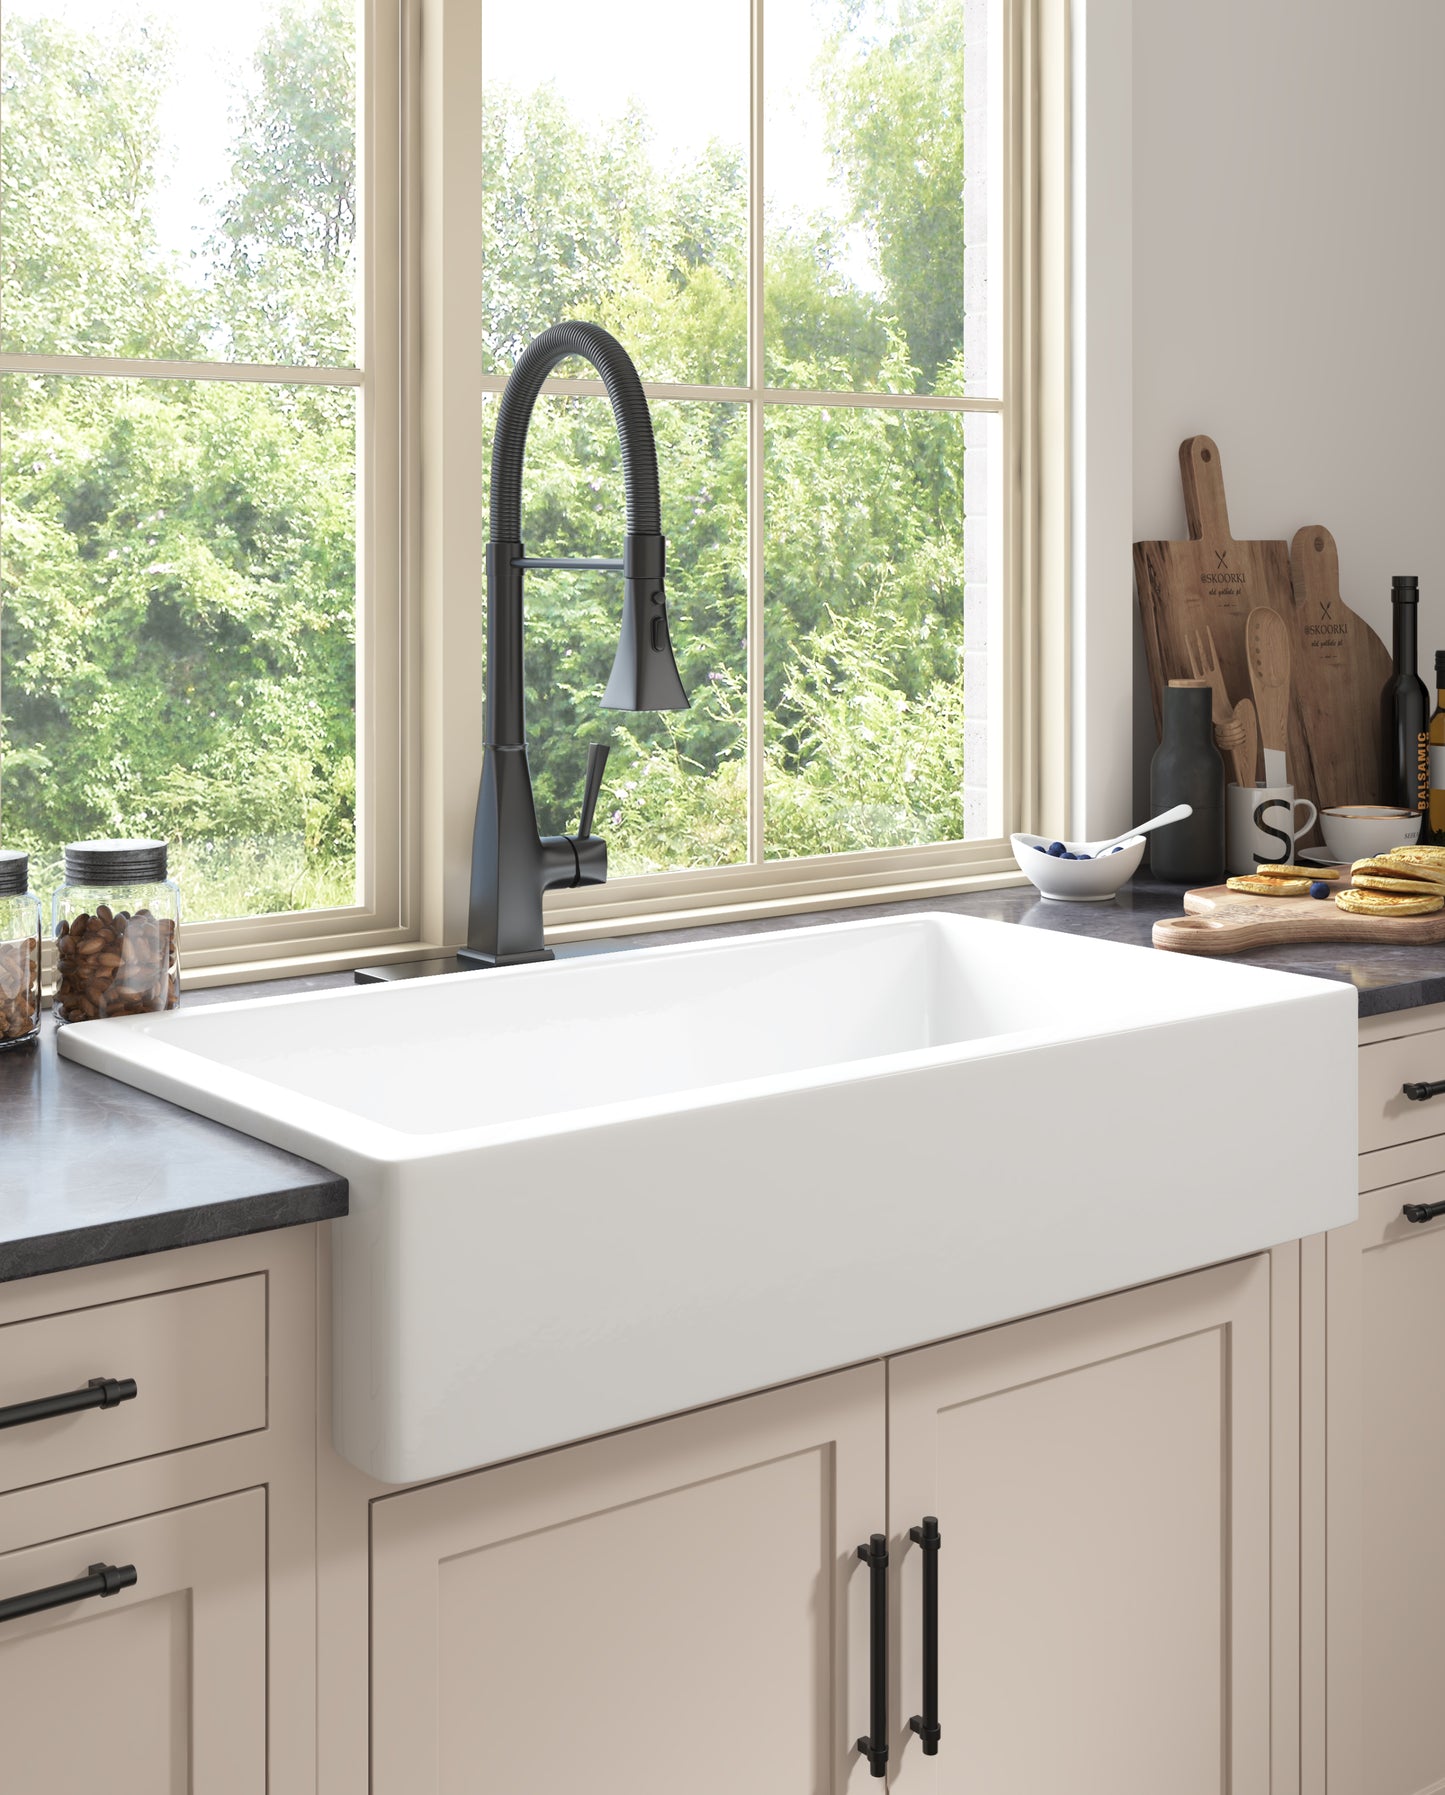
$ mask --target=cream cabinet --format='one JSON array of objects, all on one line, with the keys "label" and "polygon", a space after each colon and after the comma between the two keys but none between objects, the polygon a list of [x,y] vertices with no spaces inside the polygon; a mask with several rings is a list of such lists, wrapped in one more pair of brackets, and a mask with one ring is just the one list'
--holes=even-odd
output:
[{"label": "cream cabinet", "polygon": [[[1034,1795],[1058,1788],[1085,1795],[1266,1795],[1270,1788],[1270,1263],[1262,1256],[903,1355],[889,1362],[889,1509],[896,1560],[898,1756],[893,1786],[909,1795]],[[909,1533],[928,1514],[939,1520],[937,1625],[939,1752],[926,1757],[909,1731],[931,1642],[922,1609],[925,1549]]]},{"label": "cream cabinet", "polygon": [[853,1548],[884,1526],[884,1369],[878,1363],[377,1501],[372,1513],[372,1789],[375,1795],[611,1795],[734,1795],[741,1789],[791,1795],[861,1795],[869,1780],[852,1743],[868,1726],[868,1586]]},{"label": "cream cabinet", "polygon": [[0,1791],[20,1795],[315,1795],[315,1230],[220,1243],[0,1286]]},{"label": "cream cabinet", "polygon": [[1435,1519],[1445,1468],[1445,1095],[1411,1100],[1403,1089],[1445,1081],[1445,1015],[1430,1009],[1376,1021],[1362,1028],[1360,1220],[1329,1235],[1322,1270],[1325,1351],[1323,1453],[1325,1493],[1319,1560],[1326,1589],[1326,1661],[1322,1682],[1328,1795],[1439,1795],[1445,1788],[1445,1706],[1440,1699],[1440,1670],[1445,1661],[1445,1536]]},{"label": "cream cabinet", "polygon": [[[116,1524],[0,1555],[0,1689],[1,1784],[23,1795],[257,1795],[266,1788],[266,1498],[258,1489]],[[28,1615],[10,1613],[36,1600],[59,1603]]]},{"label": "cream cabinet", "polygon": [[[881,1786],[857,1740],[875,1735],[873,1667],[886,1679],[885,1774],[899,1790],[1026,1795],[1064,1786],[1082,1795],[1265,1795],[1269,1788],[1269,1263],[1259,1257],[583,1445],[378,1500],[372,1505],[372,1770],[374,1795],[676,1795],[829,1795]],[[923,1547],[909,1535],[929,1515],[939,1522],[937,1637],[939,1751],[929,1756],[910,1720],[924,1705]],[[877,1532],[888,1539],[876,1656],[873,1571],[857,1552]]]}]

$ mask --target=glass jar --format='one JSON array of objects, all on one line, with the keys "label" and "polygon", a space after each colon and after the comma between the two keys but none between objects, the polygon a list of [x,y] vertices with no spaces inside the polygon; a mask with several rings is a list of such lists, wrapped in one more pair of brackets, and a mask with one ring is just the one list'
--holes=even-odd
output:
[{"label": "glass jar", "polygon": [[40,1024],[40,961],[41,915],[39,901],[28,889],[28,854],[16,851],[0,851],[0,1050],[36,1040]]},{"label": "glass jar", "polygon": [[174,1009],[179,999],[178,964],[179,888],[167,875],[168,846],[160,841],[118,840],[71,843],[65,847],[65,882],[52,896],[52,922],[57,954],[57,984],[54,1005],[57,1021],[62,1023]]}]

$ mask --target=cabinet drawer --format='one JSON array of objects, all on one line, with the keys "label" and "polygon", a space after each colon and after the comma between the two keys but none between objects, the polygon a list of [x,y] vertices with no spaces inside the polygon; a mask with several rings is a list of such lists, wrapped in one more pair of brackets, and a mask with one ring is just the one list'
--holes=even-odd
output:
[{"label": "cabinet drawer", "polygon": [[267,1423],[266,1276],[250,1275],[0,1325],[0,1410],[86,1389],[94,1379],[134,1380],[136,1396],[109,1407],[88,1408],[0,1427],[0,1493],[264,1428]]},{"label": "cabinet drawer", "polygon": [[[1359,1149],[1363,1153],[1445,1133],[1445,1093],[1419,1102],[1403,1096],[1403,1085],[1445,1082],[1445,1029],[1413,1034],[1364,1046],[1360,1050],[1360,1090]],[[1441,1144],[1440,1166],[1445,1170],[1445,1141]]]},{"label": "cabinet drawer", "polygon": [[[0,1621],[0,1736],[4,1742],[0,1785],[17,1795],[258,1795],[266,1788],[266,1497],[256,1489],[103,1527],[0,1557]],[[84,1586],[92,1567],[110,1567],[116,1590],[25,1614],[5,1605],[28,1606],[38,1592]]]}]

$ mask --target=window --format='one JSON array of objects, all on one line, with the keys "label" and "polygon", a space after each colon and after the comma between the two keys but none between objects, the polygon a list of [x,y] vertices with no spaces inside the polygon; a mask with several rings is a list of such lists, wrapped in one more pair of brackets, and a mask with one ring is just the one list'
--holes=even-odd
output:
[{"label": "window", "polygon": [[[1039,193],[1037,108],[1038,20],[1056,0],[615,0],[603,31],[586,0],[556,0],[540,33],[534,10],[481,0],[0,0],[0,838],[31,850],[43,886],[66,839],[95,834],[164,834],[185,888],[189,967],[285,958],[335,964],[461,939],[481,733],[484,488],[495,404],[519,347],[549,323],[579,315],[610,327],[638,361],[658,429],[674,641],[694,705],[684,716],[601,712],[620,596],[606,578],[555,572],[528,580],[528,701],[535,790],[545,830],[575,822],[588,743],[612,744],[604,820],[614,878],[601,890],[549,894],[549,928],[582,934],[728,903],[792,905],[867,888],[928,889],[1011,868],[1002,833],[1031,823],[1062,685],[1038,671],[1062,633],[1042,627],[1038,432]],[[523,527],[532,553],[613,553],[622,522],[615,442],[601,386],[580,363],[550,381],[529,441]]]},{"label": "window", "polygon": [[367,659],[396,658],[395,519],[375,445],[396,434],[395,316],[385,279],[364,280],[363,249],[380,216],[385,184],[359,180],[371,145],[385,139],[386,4],[340,0],[0,0],[0,825],[6,845],[30,849],[37,888],[54,881],[66,839],[129,834],[166,837],[186,904],[190,963],[339,934],[377,942],[400,935],[396,808],[397,707]]},{"label": "window", "polygon": [[[662,478],[674,647],[694,704],[686,715],[618,717],[598,704],[614,646],[617,596],[603,576],[550,573],[528,578],[528,742],[543,829],[574,822],[588,742],[613,745],[603,809],[613,881],[604,894],[558,894],[553,917],[584,917],[752,883],[897,880],[900,864],[982,868],[1018,803],[1003,726],[1020,568],[1007,543],[1006,461],[1018,456],[1022,404],[1007,371],[1021,299],[1009,274],[1008,40],[1021,10],[1005,0],[801,0],[617,1],[600,33],[588,0],[556,0],[542,34],[527,10],[482,0],[482,320],[487,432],[516,352],[550,323],[579,316],[611,328],[635,358],[654,410]],[[616,553],[621,495],[609,406],[581,363],[550,381],[529,438],[522,527],[531,554]]]}]

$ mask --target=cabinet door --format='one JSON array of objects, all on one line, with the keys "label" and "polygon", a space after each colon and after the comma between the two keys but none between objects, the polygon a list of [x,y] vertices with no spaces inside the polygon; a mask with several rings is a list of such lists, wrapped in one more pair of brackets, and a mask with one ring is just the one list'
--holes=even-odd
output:
[{"label": "cabinet door", "polygon": [[853,1741],[868,1729],[868,1573],[855,1548],[884,1525],[884,1371],[879,1363],[376,1501],[372,1508],[373,1795],[602,1795],[859,1795],[869,1784]]},{"label": "cabinet door", "polygon": [[[1269,1261],[1258,1257],[897,1357],[889,1362],[890,1502],[899,1674],[893,1690],[893,1787],[914,1795],[1039,1795],[1048,1789],[1087,1795],[1263,1795],[1269,1786]],[[943,1543],[939,1556],[939,1754],[928,1758],[907,1723],[921,1709],[921,1551],[908,1536],[925,1514],[938,1516]]]},{"label": "cabinet door", "polygon": [[0,1555],[0,1600],[71,1582],[97,1564],[136,1567],[134,1587],[0,1624],[0,1786],[18,1795],[257,1795],[266,1788],[265,1493],[255,1489]]},{"label": "cabinet door", "polygon": [[[1445,1175],[1436,1174],[1361,1195],[1359,1223],[1331,1233],[1328,1243],[1328,1665],[1329,1790],[1347,1795],[1436,1795],[1445,1788],[1445,1707],[1440,1700],[1440,1671],[1445,1659],[1445,1539],[1437,1520],[1445,1468],[1445,1219],[1412,1225],[1402,1214],[1403,1205],[1445,1202]],[[1352,1707],[1345,1676],[1356,1682],[1360,1705]]]}]

